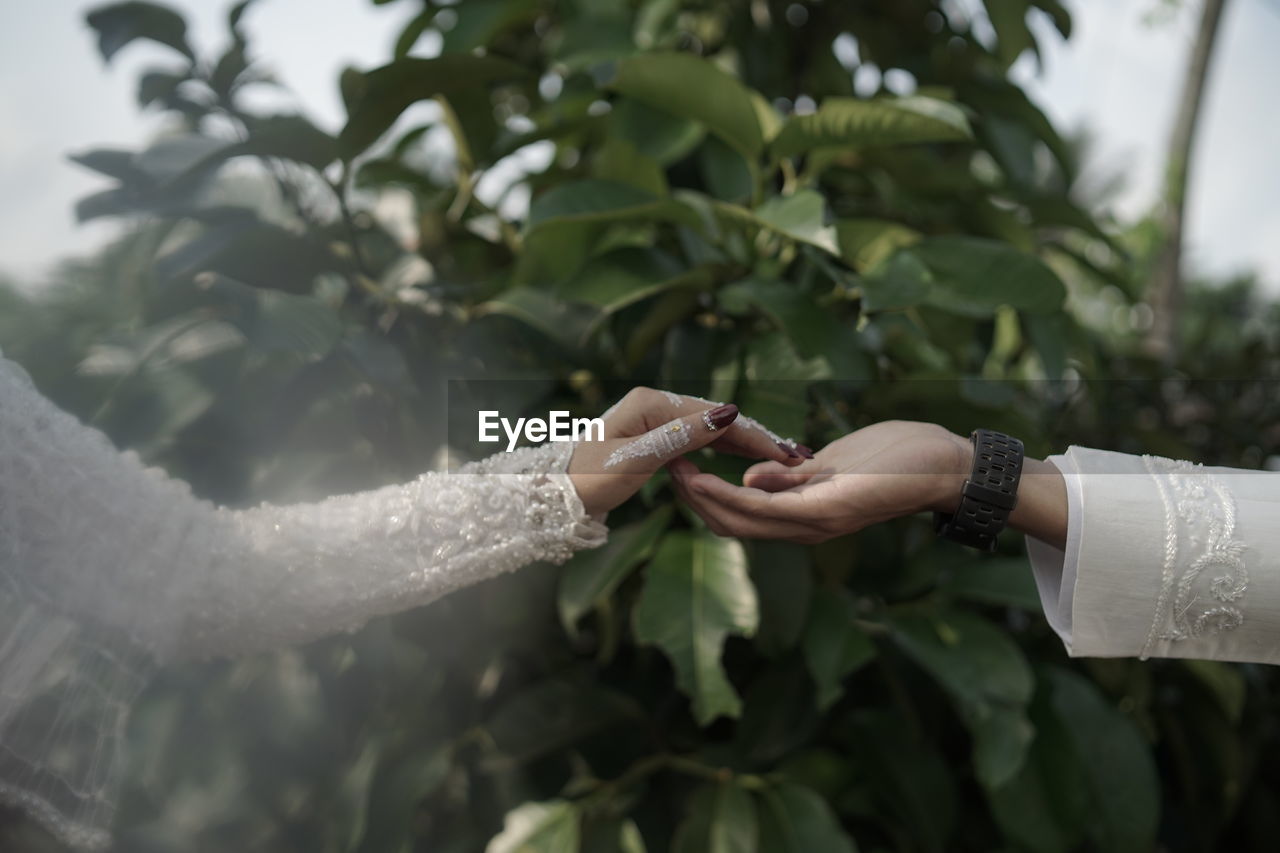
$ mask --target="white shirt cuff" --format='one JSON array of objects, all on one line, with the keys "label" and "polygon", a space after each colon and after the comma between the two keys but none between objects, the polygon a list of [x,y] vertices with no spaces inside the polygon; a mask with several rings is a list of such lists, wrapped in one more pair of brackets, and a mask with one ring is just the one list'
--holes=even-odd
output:
[{"label": "white shirt cuff", "polygon": [[1026,543],[1034,577],[1047,621],[1070,651],[1072,640],[1073,605],[1081,541],[1082,497],[1079,473],[1074,463],[1068,456],[1059,455],[1047,458],[1063,474],[1068,498],[1068,527],[1065,549],[1060,549],[1033,537],[1027,537]]}]

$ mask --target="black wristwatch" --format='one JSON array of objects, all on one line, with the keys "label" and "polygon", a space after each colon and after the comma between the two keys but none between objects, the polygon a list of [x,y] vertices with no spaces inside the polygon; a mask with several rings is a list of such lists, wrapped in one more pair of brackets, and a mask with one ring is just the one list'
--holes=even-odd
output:
[{"label": "black wristwatch", "polygon": [[1023,466],[1024,450],[1022,441],[999,432],[978,428],[969,436],[975,450],[972,472],[963,485],[960,502],[954,514],[934,512],[934,529],[939,536],[989,552],[995,552],[998,534],[1006,527],[1009,516],[1017,504],[1017,490]]}]

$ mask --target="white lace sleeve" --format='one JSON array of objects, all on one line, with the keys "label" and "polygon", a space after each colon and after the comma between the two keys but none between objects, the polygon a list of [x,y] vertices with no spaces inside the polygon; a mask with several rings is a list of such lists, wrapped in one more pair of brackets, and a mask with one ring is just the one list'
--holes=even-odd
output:
[{"label": "white lace sleeve", "polygon": [[127,710],[153,664],[179,657],[233,654],[301,642],[361,625],[371,617],[423,604],[451,590],[539,560],[561,562],[578,549],[602,544],[604,525],[587,517],[565,471],[573,445],[560,443],[498,455],[450,473],[430,473],[408,483],[301,505],[231,510],[194,498],[184,484],[143,466],[135,454],[117,452],[104,435],[86,427],[39,395],[19,366],[0,358],[0,799],[23,806],[74,845],[90,847],[104,843],[116,773],[115,746]]},{"label": "white lace sleeve", "polygon": [[1173,657],[1280,663],[1280,514],[1280,474],[1197,465],[1151,456],[1138,456],[1075,447],[1053,460],[1068,481],[1069,525],[1066,552],[1031,541],[1029,551],[1046,614],[1073,656]]}]

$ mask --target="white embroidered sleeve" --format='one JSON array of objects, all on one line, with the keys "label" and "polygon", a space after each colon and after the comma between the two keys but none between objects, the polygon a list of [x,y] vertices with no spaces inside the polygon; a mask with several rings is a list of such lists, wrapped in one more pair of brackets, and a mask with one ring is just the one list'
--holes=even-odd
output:
[{"label": "white embroidered sleeve", "polygon": [[1065,552],[1029,538],[1028,548],[1046,616],[1073,656],[1175,657],[1280,663],[1280,473],[1200,466],[1166,459],[1073,447],[1064,456],[1051,458],[1066,478],[1069,506],[1068,538]]},{"label": "white embroidered sleeve", "polygon": [[143,466],[135,454],[118,452],[101,432],[87,428],[38,393],[21,367],[0,357],[0,802],[19,804],[77,846],[102,845],[117,775],[115,749],[128,709],[154,663],[180,657],[233,654],[297,643],[361,625],[371,617],[421,605],[451,590],[539,560],[562,562],[578,549],[600,545],[607,531],[587,515],[565,470],[574,445],[565,442],[494,456],[451,473],[428,473],[410,482],[308,504],[231,510],[192,497],[185,484]]}]

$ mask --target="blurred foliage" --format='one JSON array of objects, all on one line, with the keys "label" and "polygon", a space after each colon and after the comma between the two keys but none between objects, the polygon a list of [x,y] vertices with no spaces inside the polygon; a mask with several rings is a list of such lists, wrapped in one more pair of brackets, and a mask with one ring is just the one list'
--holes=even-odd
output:
[{"label": "blurred foliage", "polygon": [[[171,116],[171,130],[143,151],[92,150],[74,159],[115,182],[78,205],[80,219],[121,218],[131,229],[99,257],[62,266],[56,285],[36,294],[0,287],[0,343],[56,401],[221,504],[300,500],[408,478],[440,461],[441,448],[478,456],[469,423],[448,423],[450,392],[505,410],[563,408],[594,415],[630,385],[645,384],[725,399],[813,446],[886,417],[934,420],[963,433],[980,424],[1022,435],[1037,456],[1074,443],[1256,467],[1278,451],[1276,314],[1245,281],[1195,289],[1186,313],[1186,362],[1169,374],[1137,353],[1149,310],[1135,299],[1150,239],[1100,218],[1079,178],[1078,150],[1007,75],[1011,63],[1038,48],[1035,16],[1069,37],[1071,18],[1057,0],[988,0],[977,20],[935,0],[576,0],[423,1],[383,67],[341,74],[349,121],[333,136],[301,116],[255,107],[255,91],[274,85],[250,49],[242,2],[229,11],[226,50],[205,56],[192,49],[179,13],[147,3],[120,3],[89,14],[104,60],[141,38],[168,47],[172,61],[140,76],[138,103]],[[1272,844],[1276,829],[1276,681],[1268,668],[1199,662],[1071,661],[1044,622],[1019,542],[990,559],[938,544],[916,519],[814,547],[719,540],[677,507],[660,478],[611,517],[612,543],[560,567],[533,567],[344,636],[272,655],[171,669],[148,691],[131,724],[129,773],[116,831],[126,851],[679,851],[1204,850]],[[0,824],[0,839],[28,850],[50,846],[14,816]],[[708,457],[704,464],[732,476],[742,466]]]}]

